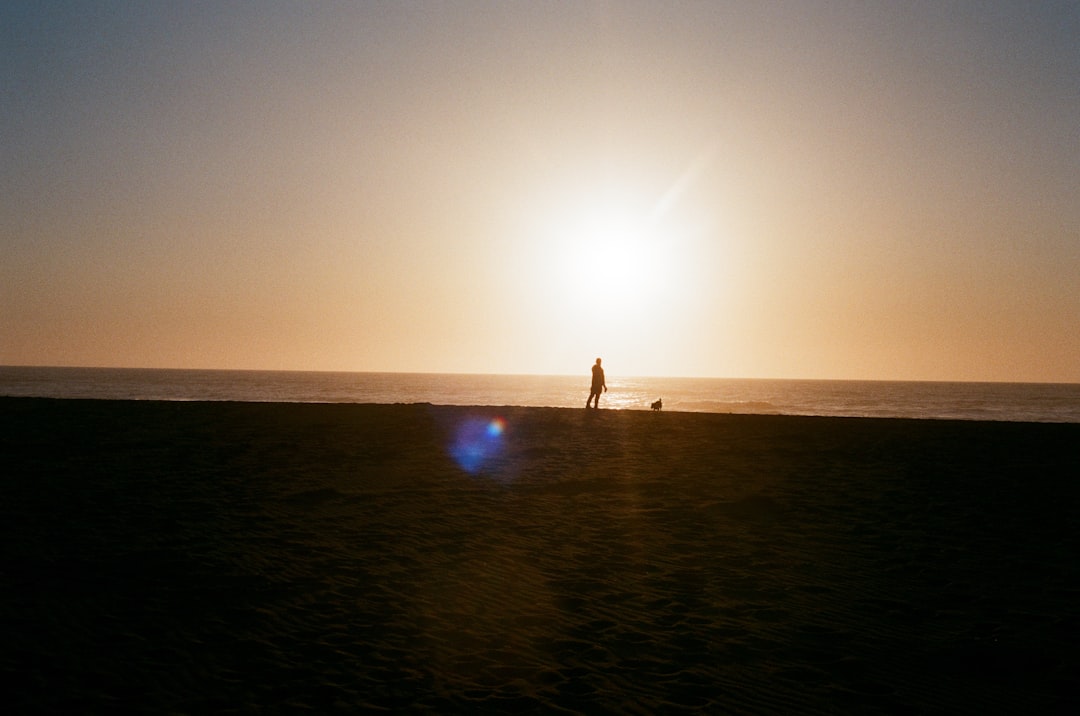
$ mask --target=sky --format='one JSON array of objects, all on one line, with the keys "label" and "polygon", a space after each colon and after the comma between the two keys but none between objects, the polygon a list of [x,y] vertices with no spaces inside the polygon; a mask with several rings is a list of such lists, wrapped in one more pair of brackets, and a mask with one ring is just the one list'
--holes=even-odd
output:
[{"label": "sky", "polygon": [[790,2],[34,2],[0,5],[0,365],[27,365],[587,375],[597,355],[612,375],[913,380],[1080,382],[1080,4],[1073,2],[858,2],[801,0]]}]

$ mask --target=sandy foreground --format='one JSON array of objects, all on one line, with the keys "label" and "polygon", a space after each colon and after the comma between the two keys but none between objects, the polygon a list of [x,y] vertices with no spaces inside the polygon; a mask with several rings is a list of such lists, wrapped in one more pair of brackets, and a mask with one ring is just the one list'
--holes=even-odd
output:
[{"label": "sandy foreground", "polygon": [[810,418],[528,408],[79,401],[0,399],[0,579],[1,661],[8,713],[139,711],[153,713],[424,712],[653,713],[1066,713],[1080,704],[1080,425]]}]

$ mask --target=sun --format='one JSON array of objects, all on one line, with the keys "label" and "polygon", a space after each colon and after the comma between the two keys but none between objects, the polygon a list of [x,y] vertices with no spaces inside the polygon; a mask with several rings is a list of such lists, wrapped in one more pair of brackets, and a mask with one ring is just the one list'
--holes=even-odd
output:
[{"label": "sun", "polygon": [[605,309],[631,304],[645,290],[655,252],[649,238],[645,218],[625,209],[608,206],[600,206],[588,210],[570,226],[566,242],[568,276],[573,285],[571,292],[590,304]]},{"label": "sun", "polygon": [[671,224],[655,220],[655,199],[644,193],[606,191],[593,193],[586,190],[553,206],[539,223],[531,251],[532,261],[524,270],[532,281],[539,281],[543,288],[535,297],[542,311],[563,335],[603,340],[656,325],[669,309],[671,280],[675,272]]},{"label": "sun", "polygon": [[522,213],[522,228],[509,280],[510,295],[521,301],[516,317],[534,331],[536,348],[554,363],[574,365],[582,351],[593,356],[621,356],[624,372],[630,360],[664,362],[662,337],[683,328],[698,309],[694,297],[700,296],[701,276],[707,269],[697,226],[685,203],[672,200],[662,183],[636,181],[612,182],[610,176],[601,182],[567,181],[529,203]]}]

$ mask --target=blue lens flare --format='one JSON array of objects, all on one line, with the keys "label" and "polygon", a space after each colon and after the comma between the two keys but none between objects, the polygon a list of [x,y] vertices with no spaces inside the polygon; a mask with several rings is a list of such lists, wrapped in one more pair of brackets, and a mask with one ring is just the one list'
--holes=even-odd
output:
[{"label": "blue lens flare", "polygon": [[503,445],[502,438],[506,428],[505,420],[497,417],[492,419],[469,418],[460,425],[456,433],[454,441],[450,448],[451,455],[462,469],[470,473],[475,473],[483,469],[486,464],[500,453]]}]

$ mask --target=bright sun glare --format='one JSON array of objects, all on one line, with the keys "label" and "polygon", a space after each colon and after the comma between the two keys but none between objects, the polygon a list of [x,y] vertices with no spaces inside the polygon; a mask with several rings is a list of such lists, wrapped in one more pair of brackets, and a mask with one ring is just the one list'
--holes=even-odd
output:
[{"label": "bright sun glare", "polygon": [[610,207],[601,207],[589,211],[572,226],[568,237],[573,258],[571,262],[570,280],[574,286],[573,292],[592,305],[603,309],[633,303],[634,296],[642,291],[649,274],[650,248],[645,222],[628,212]]},{"label": "bright sun glare", "polygon": [[692,185],[712,155],[707,151],[669,186],[647,188],[631,177],[619,186],[606,176],[593,184],[580,180],[560,184],[554,192],[543,197],[533,214],[525,285],[534,288],[529,300],[539,318],[559,336],[553,355],[589,349],[638,359],[642,364],[661,362],[650,341],[685,320],[700,289],[702,265],[712,254],[701,251],[703,231],[701,208],[686,201],[686,188]]},{"label": "bright sun glare", "polygon": [[671,221],[671,214],[657,218],[656,200],[646,195],[605,193],[601,196],[589,197],[583,193],[559,203],[545,218],[534,256],[537,262],[530,270],[544,281],[545,305],[551,317],[571,341],[593,340],[608,347],[623,337],[663,324],[673,310],[672,279],[679,273],[676,247],[679,243],[678,222]]}]

